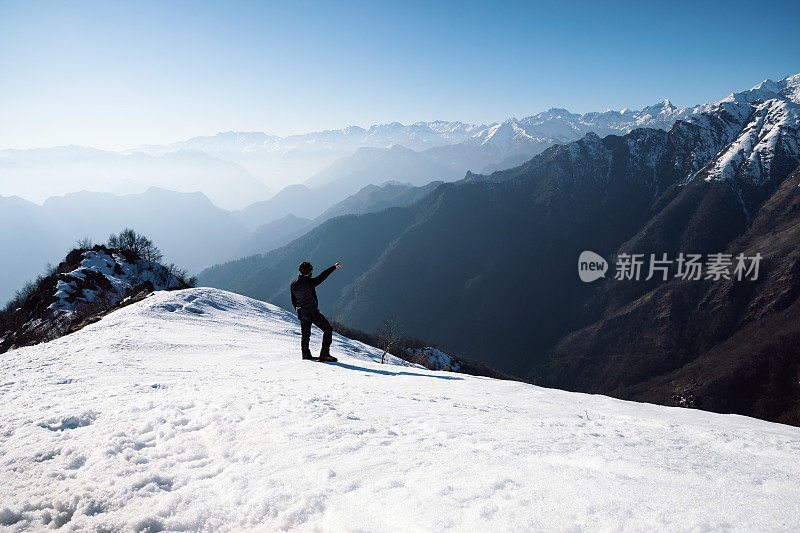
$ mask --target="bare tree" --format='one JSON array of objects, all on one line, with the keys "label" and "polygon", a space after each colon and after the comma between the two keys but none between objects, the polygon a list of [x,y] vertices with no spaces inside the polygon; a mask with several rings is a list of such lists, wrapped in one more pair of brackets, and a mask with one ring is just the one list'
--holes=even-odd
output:
[{"label": "bare tree", "polygon": [[158,263],[163,259],[163,255],[155,244],[149,239],[143,236],[140,236],[141,242],[140,240],[141,258],[148,262],[148,266],[150,266],[154,263]]},{"label": "bare tree", "polygon": [[119,243],[119,248],[123,251],[128,252],[136,256],[141,256],[140,241],[140,237],[132,228],[126,228],[118,235]]},{"label": "bare tree", "polygon": [[197,284],[197,278],[194,276],[189,276],[187,269],[182,269],[178,267],[173,263],[171,263],[165,267],[167,273],[177,278],[180,283],[188,287],[195,287]]},{"label": "bare tree", "polygon": [[76,248],[82,250],[88,250],[93,247],[95,243],[91,238],[87,236],[81,239],[76,242]]},{"label": "bare tree", "polygon": [[383,319],[383,329],[377,330],[376,335],[379,341],[379,346],[383,351],[381,358],[381,363],[385,364],[386,355],[390,353],[398,341],[397,326],[397,319],[396,315],[392,315]]},{"label": "bare tree", "polygon": [[132,229],[126,228],[118,234],[110,234],[107,245],[111,248],[117,249],[133,257],[141,259],[147,262],[149,268],[153,263],[157,263],[161,261],[163,256],[157,246],[148,238],[142,234],[138,234]]}]

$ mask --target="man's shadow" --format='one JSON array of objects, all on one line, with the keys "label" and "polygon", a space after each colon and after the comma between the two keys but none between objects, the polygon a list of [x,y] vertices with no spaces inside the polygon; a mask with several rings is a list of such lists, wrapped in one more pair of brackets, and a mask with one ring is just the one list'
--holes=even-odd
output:
[{"label": "man's shadow", "polygon": [[358,370],[366,372],[392,376],[404,375],[434,378],[448,380],[463,380],[463,377],[447,376],[442,376],[401,371],[397,372],[391,372],[393,371],[372,369],[340,362],[333,363],[327,363],[329,364],[353,370]]}]

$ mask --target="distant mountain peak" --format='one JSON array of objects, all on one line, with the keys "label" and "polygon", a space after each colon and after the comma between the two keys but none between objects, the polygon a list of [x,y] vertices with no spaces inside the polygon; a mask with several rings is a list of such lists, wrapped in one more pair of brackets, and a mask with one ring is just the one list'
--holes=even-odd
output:
[{"label": "distant mountain peak", "polygon": [[568,110],[564,108],[559,108],[553,107],[548,109],[543,113],[551,115],[571,115],[574,113],[572,113]]}]

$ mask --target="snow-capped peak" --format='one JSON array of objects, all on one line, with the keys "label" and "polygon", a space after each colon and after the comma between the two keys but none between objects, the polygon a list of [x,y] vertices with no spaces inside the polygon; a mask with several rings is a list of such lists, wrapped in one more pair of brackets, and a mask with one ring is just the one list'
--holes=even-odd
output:
[{"label": "snow-capped peak", "polygon": [[758,100],[763,101],[775,98],[785,99],[795,103],[800,103],[800,74],[796,74],[782,79],[776,82],[768,79],[748,90],[736,93],[732,93],[720,102],[743,102],[750,103]]},{"label": "snow-capped peak", "polygon": [[659,103],[652,106],[649,106],[649,108],[654,109],[677,109],[668,98],[666,99],[665,99]]},{"label": "snow-capped peak", "polygon": [[702,175],[707,179],[738,179],[749,183],[760,184],[769,178],[776,153],[795,161],[800,160],[800,105],[778,98],[773,98],[756,105],[749,119],[735,139],[714,157]]}]

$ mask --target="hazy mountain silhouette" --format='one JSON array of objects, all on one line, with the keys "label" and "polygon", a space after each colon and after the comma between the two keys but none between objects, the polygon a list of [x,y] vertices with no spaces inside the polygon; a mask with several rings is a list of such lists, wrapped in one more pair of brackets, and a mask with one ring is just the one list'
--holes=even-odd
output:
[{"label": "hazy mountain silhouette", "polygon": [[55,221],[44,213],[40,206],[17,197],[8,197],[0,196],[0,225],[3,229],[0,233],[0,247],[3,251],[0,263],[0,305],[4,304],[8,299],[28,281],[44,270],[46,263],[57,263],[67,250],[60,247],[60,240],[54,231]]},{"label": "hazy mountain silhouette", "polygon": [[[236,252],[238,258],[254,254],[263,254],[288,243],[329,219],[338,216],[350,214],[361,214],[379,211],[392,207],[406,206],[420,199],[442,182],[434,182],[418,187],[407,184],[391,182],[381,185],[368,185],[356,193],[333,205],[312,220],[288,214],[276,220],[270,220],[253,230]],[[306,194],[315,201],[331,197],[320,194],[314,189],[298,186],[294,188],[297,195],[275,211],[276,203],[271,200],[257,203],[241,212],[235,213],[238,219],[251,224],[260,219],[269,219],[276,213],[282,213],[297,207],[302,212],[308,212],[303,199]],[[286,198],[282,191],[279,196]]]},{"label": "hazy mountain silhouette", "polygon": [[152,186],[183,192],[203,191],[216,205],[229,209],[242,208],[250,202],[270,197],[273,193],[269,188],[236,163],[222,160],[200,151],[182,150],[159,155],[151,155],[139,152],[126,154],[75,146],[27,150],[0,150],[0,188],[7,194],[13,194],[39,203],[49,197],[84,190],[117,194],[140,193]]},{"label": "hazy mountain silhouette", "polygon": [[237,257],[249,256],[255,254],[262,254],[284,245],[305,233],[310,227],[313,222],[311,219],[297,217],[290,214],[279,219],[265,223],[253,230],[235,252]]},{"label": "hazy mountain silhouette", "polygon": [[378,124],[365,128],[355,126],[281,137],[260,132],[222,132],[212,136],[197,137],[166,145],[151,145],[139,147],[137,151],[158,155],[181,150],[199,150],[220,159],[234,162],[249,170],[254,176],[276,189],[303,181],[326,168],[340,158],[351,155],[360,148],[370,147],[385,148],[398,145],[417,151],[467,140],[487,126],[444,121],[416,122],[406,125],[398,123]]},{"label": "hazy mountain silhouette", "polygon": [[443,183],[439,181],[434,181],[421,186],[415,186],[407,183],[389,182],[379,185],[367,185],[357,192],[327,209],[314,221],[320,223],[333,217],[350,214],[361,214],[379,211],[393,207],[400,207],[409,205],[417,201]]},{"label": "hazy mountain silhouette", "polygon": [[290,215],[302,218],[314,218],[320,214],[327,208],[347,196],[347,194],[331,197],[318,190],[310,189],[303,185],[289,185],[267,200],[256,202],[234,213],[235,217],[248,228],[255,229],[264,224],[275,221]]},{"label": "hazy mountain silhouette", "polygon": [[330,218],[345,214],[370,212],[411,203],[431,190],[434,184],[422,187],[393,183],[380,186],[369,186],[328,209],[314,219],[297,217],[292,214],[260,225],[251,231],[240,220],[255,222],[261,217],[271,218],[269,207],[257,202],[247,213],[253,216],[249,219],[240,212],[230,212],[217,207],[201,193],[178,193],[154,187],[141,194],[118,195],[85,191],[48,199],[40,206],[17,197],[0,197],[0,220],[6,230],[0,238],[0,246],[11,252],[0,267],[0,301],[4,302],[29,279],[40,273],[48,262],[55,263],[81,238],[87,237],[103,243],[108,235],[125,227],[132,227],[153,236],[166,254],[166,259],[180,264],[194,273],[213,264],[249,255],[264,253],[284,245]]},{"label": "hazy mountain silhouette", "polygon": [[151,187],[144,193],[119,196],[108,193],[81,192],[50,198],[41,206],[16,198],[0,197],[0,217],[4,230],[0,235],[0,245],[7,253],[0,265],[0,301],[4,302],[29,279],[42,272],[47,262],[57,263],[79,238],[89,237],[97,242],[104,242],[110,233],[115,233],[126,227],[131,227],[150,236],[160,246],[167,262],[174,262],[194,272],[231,256],[248,232],[229,212],[217,207],[202,193],[180,193]]},{"label": "hazy mountain silhouette", "polygon": [[231,213],[216,206],[202,193],[182,193],[151,187],[145,193],[119,196],[105,193],[82,192],[48,199],[43,205],[44,210],[61,222],[60,232],[69,243],[74,243],[76,236],[88,236],[99,242],[105,241],[109,234],[125,227],[131,227],[149,236],[159,245],[167,260],[175,262],[192,271],[199,270],[234,252],[246,233],[246,228],[237,221]]}]

